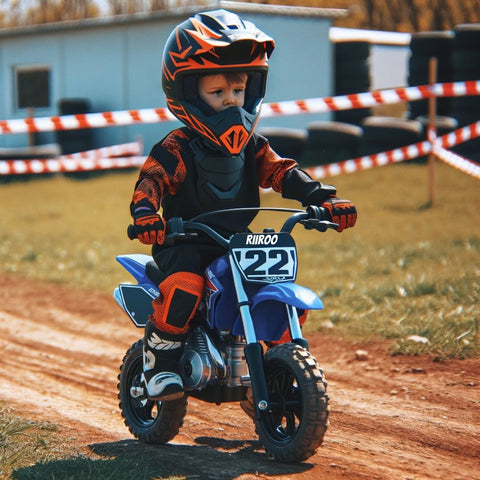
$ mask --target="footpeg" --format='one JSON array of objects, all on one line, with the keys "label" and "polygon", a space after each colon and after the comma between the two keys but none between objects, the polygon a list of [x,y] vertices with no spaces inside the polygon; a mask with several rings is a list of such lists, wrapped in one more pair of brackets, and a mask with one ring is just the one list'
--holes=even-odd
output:
[{"label": "footpeg", "polygon": [[143,397],[144,395],[144,388],[140,386],[134,386],[130,388],[130,393],[131,397],[136,398]]}]

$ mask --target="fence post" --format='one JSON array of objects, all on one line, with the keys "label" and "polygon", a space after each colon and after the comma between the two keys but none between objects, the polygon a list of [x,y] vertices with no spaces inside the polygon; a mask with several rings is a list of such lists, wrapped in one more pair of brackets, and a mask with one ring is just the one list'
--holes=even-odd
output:
[{"label": "fence post", "polygon": [[[427,140],[433,145],[437,137],[436,126],[436,97],[432,95],[428,100],[428,121]],[[434,176],[435,156],[432,149],[428,157],[428,195],[427,208],[433,206],[434,200]],[[437,75],[437,66],[438,62],[436,57],[431,57],[429,60],[429,84],[431,87],[436,83]]]}]

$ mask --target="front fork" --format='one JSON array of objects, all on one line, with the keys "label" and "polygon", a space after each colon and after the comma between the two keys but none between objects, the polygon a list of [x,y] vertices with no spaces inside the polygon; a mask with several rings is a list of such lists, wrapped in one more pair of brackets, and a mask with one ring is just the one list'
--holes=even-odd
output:
[{"label": "front fork", "polygon": [[[238,304],[240,314],[242,321],[246,342],[244,350],[246,359],[249,370],[255,407],[258,415],[267,411],[269,407],[269,395],[264,368],[263,357],[263,349],[261,344],[257,340],[250,308],[250,303],[244,288],[242,278],[240,273],[231,254],[229,254],[229,258]],[[298,344],[304,348],[308,348],[308,344],[302,336],[300,325],[296,308],[290,305],[286,305],[290,333],[294,343]]]}]

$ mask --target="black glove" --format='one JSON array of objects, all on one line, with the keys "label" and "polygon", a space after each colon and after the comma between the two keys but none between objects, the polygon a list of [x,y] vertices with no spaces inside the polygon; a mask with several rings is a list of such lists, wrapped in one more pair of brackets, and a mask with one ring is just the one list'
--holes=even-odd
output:
[{"label": "black glove", "polygon": [[151,245],[156,243],[159,244],[163,244],[165,235],[165,221],[157,214],[150,215],[139,217],[134,219],[134,226],[135,232],[139,241],[144,244]]},{"label": "black glove", "polygon": [[161,216],[157,214],[151,202],[146,199],[143,199],[135,203],[131,203],[130,208],[131,214],[134,219],[134,226],[128,228],[134,231],[132,232],[142,244],[152,245],[156,243],[163,244],[165,236],[165,222]]},{"label": "black glove", "polygon": [[354,226],[356,222],[357,214],[356,207],[351,201],[333,196],[331,198],[324,202],[321,206],[327,209],[333,222],[339,224],[337,231],[340,232],[346,228],[350,228]]},{"label": "black glove", "polygon": [[313,180],[307,173],[302,170],[297,168],[293,168],[285,173],[282,185],[282,198],[294,199],[300,201],[303,206],[311,205],[320,206],[328,199],[336,194],[336,188],[331,185],[324,184],[318,181]]}]

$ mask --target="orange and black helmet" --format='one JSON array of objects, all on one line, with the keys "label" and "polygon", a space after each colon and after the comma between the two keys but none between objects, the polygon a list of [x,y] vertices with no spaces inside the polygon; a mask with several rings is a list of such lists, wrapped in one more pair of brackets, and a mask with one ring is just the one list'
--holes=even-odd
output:
[{"label": "orange and black helmet", "polygon": [[[162,67],[162,86],[167,98],[168,108],[180,121],[200,134],[210,145],[228,155],[238,155],[243,149],[253,132],[257,122],[265,92],[269,58],[274,48],[274,41],[250,22],[243,20],[236,14],[221,9],[197,14],[178,25],[168,38],[164,49]],[[231,107],[221,112],[216,113],[204,102],[200,99],[198,92],[198,80],[202,75],[242,71],[248,74],[244,107]]]}]

